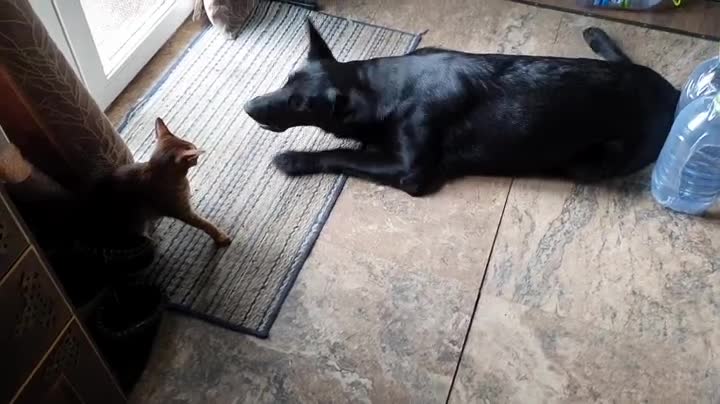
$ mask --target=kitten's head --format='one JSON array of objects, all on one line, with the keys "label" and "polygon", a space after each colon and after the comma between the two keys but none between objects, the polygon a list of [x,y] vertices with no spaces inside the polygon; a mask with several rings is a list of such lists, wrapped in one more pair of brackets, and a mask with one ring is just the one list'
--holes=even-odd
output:
[{"label": "kitten's head", "polygon": [[161,118],[157,118],[155,123],[156,145],[150,160],[151,164],[174,166],[183,169],[187,169],[197,164],[199,155],[204,152],[191,143],[175,136],[168,128]]}]

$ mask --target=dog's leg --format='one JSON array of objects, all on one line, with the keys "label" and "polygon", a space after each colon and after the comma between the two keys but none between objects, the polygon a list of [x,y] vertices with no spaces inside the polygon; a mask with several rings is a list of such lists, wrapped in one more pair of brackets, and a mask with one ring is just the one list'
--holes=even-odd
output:
[{"label": "dog's leg", "polygon": [[654,159],[642,151],[636,143],[627,139],[619,139],[617,140],[609,140],[602,144],[595,145],[579,155],[573,163],[568,166],[567,173],[570,178],[580,183],[593,183],[617,177],[623,177],[633,173],[648,165]]},{"label": "dog's leg", "polygon": [[291,151],[278,154],[274,159],[275,166],[288,175],[295,176],[323,173],[341,174],[364,179],[384,185],[392,186],[414,196],[421,196],[428,192],[423,183],[419,182],[410,174],[401,160],[392,156],[378,151],[343,149],[335,149],[316,152],[307,152]]},{"label": "dog's leg", "polygon": [[214,225],[205,219],[193,212],[176,218],[190,225],[201,230],[210,236],[218,247],[224,247],[230,245],[232,241],[230,237],[219,229]]}]

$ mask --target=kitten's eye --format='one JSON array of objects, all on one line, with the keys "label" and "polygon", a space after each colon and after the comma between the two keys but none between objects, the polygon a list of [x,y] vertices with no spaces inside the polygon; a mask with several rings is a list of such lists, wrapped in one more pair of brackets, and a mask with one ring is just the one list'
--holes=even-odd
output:
[{"label": "kitten's eye", "polygon": [[288,102],[289,107],[294,110],[299,110],[303,109],[304,102],[302,97],[294,94],[289,97]]}]

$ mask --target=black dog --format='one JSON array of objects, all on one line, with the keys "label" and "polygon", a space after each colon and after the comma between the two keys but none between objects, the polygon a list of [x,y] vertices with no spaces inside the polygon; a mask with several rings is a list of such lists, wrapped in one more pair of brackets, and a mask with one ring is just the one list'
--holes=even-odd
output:
[{"label": "black dog", "polygon": [[585,29],[584,38],[593,50],[609,61],[569,58],[474,54],[430,48],[419,49],[407,55],[341,63],[337,61],[314,26],[308,20],[309,52],[306,65],[293,73],[281,89],[248,101],[245,111],[265,129],[280,132],[295,126],[316,126],[338,137],[357,140],[364,146],[360,149],[341,149],[312,152],[288,151],[275,156],[274,163],[280,170],[292,176],[320,173],[334,173],[357,177],[398,188],[415,197],[436,191],[449,179],[470,175],[532,175],[565,177],[584,182],[625,175],[641,169],[656,159],[671,126],[679,93],[672,85],[650,68],[634,64],[601,29]]}]

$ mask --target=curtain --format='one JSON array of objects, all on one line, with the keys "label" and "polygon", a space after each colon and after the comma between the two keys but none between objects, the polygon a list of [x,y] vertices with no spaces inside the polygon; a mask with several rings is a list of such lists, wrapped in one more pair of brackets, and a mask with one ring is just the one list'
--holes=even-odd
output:
[{"label": "curtain", "polygon": [[[8,137],[31,163],[67,188],[74,191],[87,189],[94,179],[120,165],[132,162],[132,155],[103,112],[97,105],[71,67],[52,40],[27,0],[0,0],[0,73],[8,76],[4,83],[3,93],[15,93],[14,97],[0,96],[0,107],[4,112],[0,125],[16,125],[18,130],[11,131],[6,127]],[[25,124],[35,130],[23,130]]]}]

